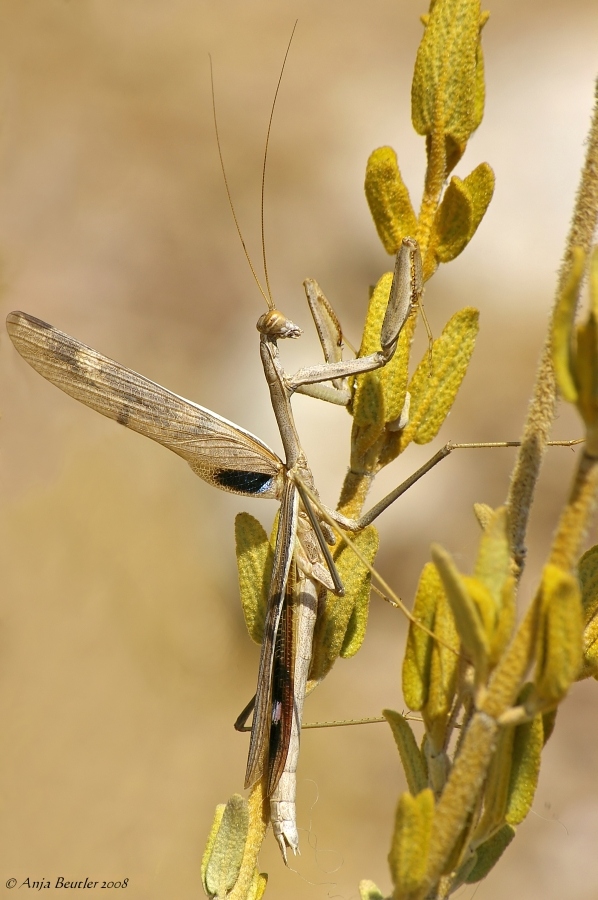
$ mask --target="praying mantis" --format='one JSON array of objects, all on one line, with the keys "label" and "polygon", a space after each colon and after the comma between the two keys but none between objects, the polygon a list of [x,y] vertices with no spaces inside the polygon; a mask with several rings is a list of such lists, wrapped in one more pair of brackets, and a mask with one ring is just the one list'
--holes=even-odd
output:
[{"label": "praying mantis", "polygon": [[380,350],[362,358],[342,361],[342,336],[337,319],[316,282],[309,280],[304,284],[326,361],[322,364],[300,369],[293,377],[286,374],[279,358],[278,340],[299,338],[302,330],[268,302],[271,309],[258,320],[261,359],[284,451],[284,461],[251,432],[141,376],[46,323],[21,311],[7,316],[7,330],[17,351],[35,370],[66,393],[109,418],[162,444],[186,460],[197,476],[218,488],[245,496],[275,499],[281,503],[259,668],[245,784],[247,788],[263,777],[270,800],[273,830],[286,863],[287,848],[299,850],[295,811],[295,787],[301,720],[320,585],[340,595],[344,590],[328,548],[335,540],[323,514],[345,529],[356,533],[370,523],[398,496],[396,489],[359,520],[351,520],[319,504],[314,482],[295,425],[291,403],[295,391],[343,403],[349,399],[343,379],[382,367],[392,358],[402,328],[424,290],[419,246],[413,238],[404,238],[397,254],[389,302],[380,332]]}]

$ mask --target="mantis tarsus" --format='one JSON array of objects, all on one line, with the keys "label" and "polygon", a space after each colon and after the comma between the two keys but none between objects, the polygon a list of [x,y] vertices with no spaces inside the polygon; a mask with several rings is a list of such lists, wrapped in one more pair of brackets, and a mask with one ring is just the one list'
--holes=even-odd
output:
[{"label": "mantis tarsus", "polygon": [[[341,361],[342,341],[336,318],[314,281],[306,286],[327,362],[299,370],[293,377],[286,374],[279,360],[278,339],[299,337],[301,330],[275,308],[259,318],[260,353],[285,454],[284,462],[257,437],[216,414],[173,393],[113,361],[44,322],[19,311],[8,314],[7,329],[16,349],[30,365],[59,388],[102,414],[161,443],[185,459],[198,476],[217,487],[241,495],[278,499],[281,505],[260,662],[246,778],[246,787],[264,776],[271,801],[272,826],[286,862],[287,846],[297,852],[298,840],[294,811],[295,779],[301,717],[319,584],[337,593],[344,591],[326,543],[335,541],[308,496],[315,496],[315,485],[296,430],[290,400],[294,392],[303,392],[348,402],[342,379],[384,366],[394,354],[400,330],[422,291],[421,261],[417,241],[405,237],[397,256],[390,297],[380,336],[381,350],[366,357]],[[343,527],[358,532],[395,499],[391,496],[377,505],[374,513],[353,522],[328,509],[327,513]],[[298,605],[299,636],[295,638],[293,608]]]}]

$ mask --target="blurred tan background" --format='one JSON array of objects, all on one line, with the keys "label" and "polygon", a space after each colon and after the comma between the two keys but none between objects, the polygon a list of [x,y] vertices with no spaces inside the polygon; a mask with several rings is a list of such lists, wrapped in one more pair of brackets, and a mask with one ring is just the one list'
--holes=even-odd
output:
[{"label": "blurred tan background", "polygon": [[[417,207],[424,164],[423,143],[409,127],[410,79],[425,2],[170,0],[0,0],[0,247],[3,313],[21,307],[129,366],[254,431],[276,449],[280,447],[261,372],[255,321],[264,309],[236,238],[220,175],[211,118],[208,53],[213,56],[223,153],[237,209],[253,257],[259,264],[259,182],[266,123],[284,50],[296,16],[300,19],[274,119],[266,198],[266,230],[273,291],[280,307],[307,330],[303,340],[282,350],[289,370],[319,358],[300,285],[305,276],[317,277],[356,342],[370,286],[390,265],[370,221],[362,187],[366,156],[381,143],[394,145]],[[79,406],[23,364],[2,330],[0,337],[1,564],[4,586],[0,626],[2,830],[0,837],[0,897],[7,878],[129,879],[129,900],[186,900],[200,895],[199,861],[216,804],[242,788],[247,742],[231,724],[254,690],[258,652],[246,636],[237,595],[232,518],[243,508],[271,523],[275,505],[245,502],[207,487],[177,457]],[[456,262],[440,270],[427,290],[426,309],[436,335],[453,311],[470,302],[481,308],[481,333],[469,376],[438,441],[517,439],[523,420],[583,155],[597,65],[598,18],[595,0],[525,3],[500,0],[484,33],[487,80],[486,118],[456,172],[462,176],[486,159],[498,176],[495,199],[472,244]],[[395,803],[404,783],[390,731],[382,725],[305,733],[299,775],[299,819],[302,847],[295,874],[284,869],[271,836],[261,855],[271,898],[356,898],[358,879],[368,877],[390,890],[386,859]],[[594,683],[573,689],[548,746],[533,811],[494,874],[461,897],[587,900],[598,896],[598,696]],[[397,504],[382,521],[381,571],[409,603],[432,540],[441,541],[468,567],[478,538],[471,502],[501,503],[506,492],[513,451],[456,453]],[[374,597],[366,645],[354,660],[340,664],[305,707],[308,720],[376,715],[384,705],[401,709],[400,668],[405,623]],[[301,396],[294,407],[322,497],[334,503],[346,467],[349,416]],[[521,603],[528,601],[576,459],[571,450],[554,450],[546,464],[531,524],[529,564]],[[376,484],[373,499],[412,471],[434,448],[413,449]],[[560,437],[578,436],[576,418],[563,409],[556,425]]]}]

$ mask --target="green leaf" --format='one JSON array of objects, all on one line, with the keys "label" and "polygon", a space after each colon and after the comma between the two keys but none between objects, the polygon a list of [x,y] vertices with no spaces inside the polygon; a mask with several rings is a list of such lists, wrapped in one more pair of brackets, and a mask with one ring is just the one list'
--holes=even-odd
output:
[{"label": "green leaf", "polygon": [[474,513],[480,527],[484,530],[492,518],[494,511],[492,507],[487,504],[481,503],[474,503]]},{"label": "green leaf", "polygon": [[259,873],[256,869],[247,899],[248,900],[261,900],[266,890],[268,880],[268,876],[263,873]]},{"label": "green leaf", "polygon": [[507,805],[512,762],[512,751],[514,739],[514,727],[503,727],[497,735],[496,748],[487,772],[483,798],[483,813],[477,825],[473,843],[476,844],[484,840],[504,824]]},{"label": "green leaf", "polygon": [[424,356],[412,378],[408,388],[411,397],[409,421],[402,431],[388,434],[384,450],[380,457],[380,465],[386,465],[405,449],[412,440],[419,444],[427,443],[435,437],[449,412],[465,374],[472,354],[478,329],[479,311],[467,307],[452,316],[439,338],[434,341],[432,348],[432,372],[428,352]]},{"label": "green leaf", "polygon": [[538,713],[532,721],[516,726],[514,736],[508,802],[505,817],[508,824],[514,826],[523,821],[531,808],[537,786],[540,768],[541,752],[544,744],[542,715]]},{"label": "green leaf", "polygon": [[465,248],[475,233],[491,200],[494,188],[494,175],[489,165],[483,162],[463,180],[453,176],[438,208],[433,224],[430,244],[439,262],[446,263],[456,258]]},{"label": "green leaf", "polygon": [[[593,432],[594,442],[598,418],[598,260],[598,249],[595,249],[590,260],[590,308],[586,319],[577,327],[577,348],[571,361],[574,379],[578,389],[578,397],[577,401],[578,409],[589,432]],[[590,434],[588,434],[588,452],[593,453],[590,442]]]},{"label": "green leaf", "polygon": [[539,601],[539,623],[536,644],[536,668],[534,682],[537,693],[546,705],[553,705],[560,701],[579,672],[582,659],[582,610],[578,582],[571,574],[552,564],[547,564],[543,570]]},{"label": "green leaf", "polygon": [[479,846],[476,850],[476,863],[465,879],[466,883],[471,884],[478,882],[485,878],[489,873],[510,843],[515,835],[515,829],[509,825],[505,825],[494,835]]},{"label": "green leaf", "polygon": [[246,625],[251,639],[260,645],[263,638],[263,629],[273,562],[273,549],[263,528],[257,519],[246,513],[239,513],[235,520],[235,529],[236,551],[240,594]]},{"label": "green leaf", "polygon": [[503,507],[492,512],[488,519],[480,542],[474,574],[488,589],[494,603],[496,612],[490,638],[490,655],[489,660],[492,668],[497,662],[511,637],[515,622],[515,605],[514,582],[510,572],[510,551],[507,527],[507,509]]},{"label": "green leaf", "polygon": [[235,887],[240,871],[248,832],[249,818],[247,801],[235,793],[224,807],[218,807],[202,863],[202,878],[205,891],[209,897],[223,898]]},{"label": "green leaf", "polygon": [[580,558],[578,566],[578,574],[581,591],[581,597],[584,614],[584,624],[587,625],[594,616],[598,610],[598,544],[591,548]]},{"label": "green leaf", "polygon": [[473,211],[473,203],[464,182],[459,178],[453,176],[444,194],[434,219],[430,243],[439,262],[445,263],[450,261],[459,255],[468,243],[472,223]]},{"label": "green leaf", "polygon": [[384,900],[383,895],[374,883],[369,880],[362,880],[359,885],[360,900]]},{"label": "green leaf", "polygon": [[[434,619],[433,632],[440,639],[432,643],[428,698],[422,713],[435,748],[443,747],[446,727],[454,699],[460,644],[453,614],[448,600],[440,585]],[[439,576],[434,566],[435,576]]]},{"label": "green leaf", "polygon": [[[413,615],[416,622],[410,622],[408,635],[402,670],[402,688],[406,705],[412,710],[422,710],[427,702],[429,690],[432,652],[434,640],[426,631],[432,631],[437,606],[443,596],[442,582],[433,563],[427,563],[422,570],[413,607]],[[423,625],[427,630],[425,631],[415,623]]]},{"label": "green leaf", "polygon": [[418,366],[409,387],[411,398],[411,417],[409,425],[415,432],[414,439],[417,444],[426,444],[435,437],[451,408],[468,366],[473,350],[478,330],[479,313],[475,308],[467,307],[452,316],[438,339],[434,341],[432,351],[433,371],[430,376],[428,354]]},{"label": "green leaf", "polygon": [[[328,673],[339,655],[350,656],[357,652],[364,638],[367,621],[367,606],[369,599],[371,574],[367,567],[356,556],[351,548],[340,542],[332,556],[345,589],[345,595],[341,597],[327,591],[325,602],[319,608],[314,637],[309,679],[319,681]],[[352,538],[354,543],[371,565],[375,557],[379,544],[378,532],[374,526],[370,526]]]},{"label": "green leaf", "polygon": [[391,728],[400,756],[409,789],[412,795],[417,795],[427,787],[426,767],[412,730],[407,719],[399,713],[385,708],[383,714]]},{"label": "green leaf", "polygon": [[389,863],[395,888],[395,896],[406,897],[419,891],[425,880],[434,814],[434,795],[427,787],[416,796],[404,792],[399,799],[395,820],[395,827],[389,855]]},{"label": "green leaf", "polygon": [[573,362],[574,346],[573,342],[575,315],[581,282],[585,267],[585,252],[580,248],[575,246],[572,250],[572,267],[566,283],[557,301],[555,308],[552,326],[552,356],[554,369],[558,387],[563,399],[572,403],[576,403],[578,399],[578,388],[575,375]]},{"label": "green leaf", "polygon": [[377,231],[387,253],[394,254],[399,250],[402,238],[416,233],[417,221],[410,199],[409,193],[400,173],[395,151],[389,147],[381,147],[374,151],[368,159],[365,182],[365,193]]},{"label": "green leaf", "polygon": [[469,137],[480,122],[483,109],[483,69],[479,45],[480,30],[483,23],[479,3],[474,0],[437,0],[432,5],[422,40],[418,49],[412,86],[412,122],[417,133],[424,135],[439,134],[451,139],[447,144],[449,166],[454,166],[463,151]]},{"label": "green leaf", "polygon": [[472,207],[471,228],[469,238],[471,240],[484,216],[494,193],[495,181],[494,173],[489,164],[484,162],[480,164],[465,178],[463,183],[466,187],[469,193],[472,203]]},{"label": "green leaf", "polygon": [[492,513],[487,522],[480,540],[474,575],[487,586],[493,598],[498,609],[502,601],[503,588],[510,575],[510,554],[506,507],[501,507]]},{"label": "green leaf", "polygon": [[[396,352],[388,363],[380,369],[357,376],[354,380],[352,410],[354,421],[352,433],[352,461],[357,461],[357,468],[368,450],[385,435],[385,424],[399,418],[404,405],[408,378],[409,352],[416,321],[416,316],[409,316],[400,333]],[[380,278],[370,299],[359,355],[363,357],[380,350],[380,333],[389,298],[393,275],[390,271]]]},{"label": "green leaf", "polygon": [[460,574],[449,553],[438,545],[432,545],[432,557],[440,576],[453,613],[457,630],[466,653],[473,664],[478,680],[485,681],[489,651],[489,627],[493,611],[491,598],[485,587],[475,579],[465,577]]}]

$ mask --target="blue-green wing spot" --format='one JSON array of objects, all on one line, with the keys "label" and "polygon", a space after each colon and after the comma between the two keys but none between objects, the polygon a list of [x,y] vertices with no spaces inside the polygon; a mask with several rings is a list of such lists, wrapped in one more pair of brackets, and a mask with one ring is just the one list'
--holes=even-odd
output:
[{"label": "blue-green wing spot", "polygon": [[245,494],[261,494],[268,491],[271,488],[273,480],[271,476],[263,473],[229,469],[223,469],[219,471],[215,470],[213,474],[214,481],[216,485],[224,489]]}]

